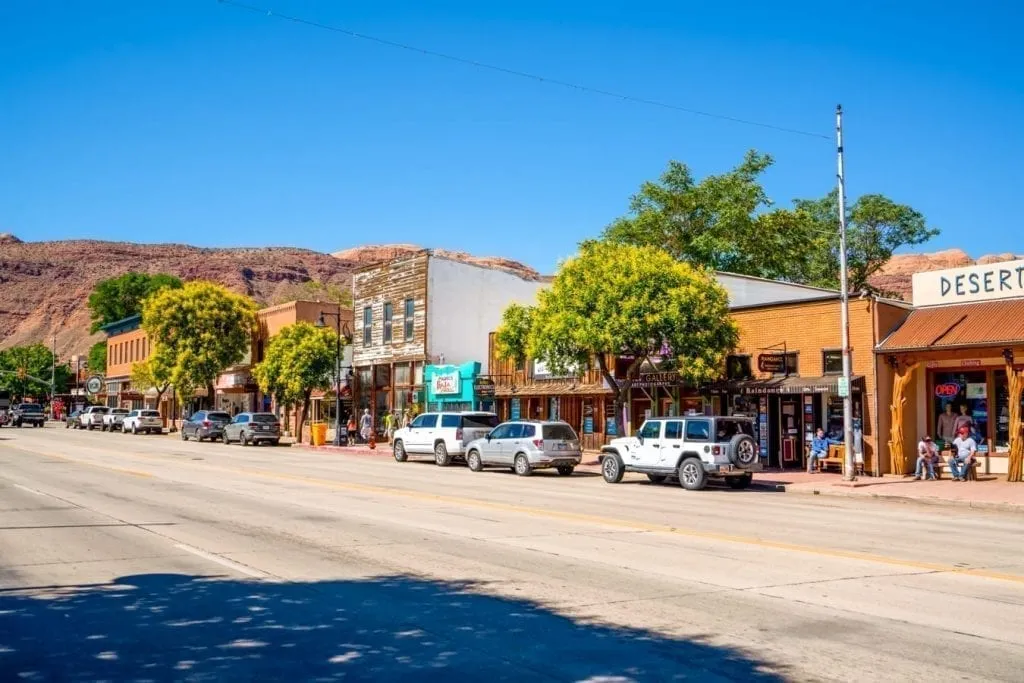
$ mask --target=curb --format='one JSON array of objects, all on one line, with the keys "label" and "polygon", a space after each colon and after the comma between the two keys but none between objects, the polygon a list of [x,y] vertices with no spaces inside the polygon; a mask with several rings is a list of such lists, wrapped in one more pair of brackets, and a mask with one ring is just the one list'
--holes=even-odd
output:
[{"label": "curb", "polygon": [[884,502],[891,502],[907,504],[916,504],[933,507],[942,507],[961,508],[1024,514],[1024,505],[1013,503],[948,499],[932,497],[916,497],[893,494],[868,493],[864,494],[840,491],[816,489],[810,490],[787,490],[786,485],[776,485],[776,490],[792,495],[813,496],[828,496],[857,499],[871,499]]}]

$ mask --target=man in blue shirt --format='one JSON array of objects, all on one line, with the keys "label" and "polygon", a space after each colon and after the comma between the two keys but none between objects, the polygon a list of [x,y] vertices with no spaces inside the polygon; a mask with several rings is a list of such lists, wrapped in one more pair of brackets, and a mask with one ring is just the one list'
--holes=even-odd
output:
[{"label": "man in blue shirt", "polygon": [[822,428],[818,428],[811,443],[810,453],[807,464],[807,473],[813,473],[816,461],[827,458],[829,445],[829,441]]},{"label": "man in blue shirt", "polygon": [[970,428],[965,425],[960,427],[958,436],[953,442],[954,455],[949,462],[949,467],[954,481],[965,481],[967,475],[977,451],[977,444],[974,439],[970,437]]}]

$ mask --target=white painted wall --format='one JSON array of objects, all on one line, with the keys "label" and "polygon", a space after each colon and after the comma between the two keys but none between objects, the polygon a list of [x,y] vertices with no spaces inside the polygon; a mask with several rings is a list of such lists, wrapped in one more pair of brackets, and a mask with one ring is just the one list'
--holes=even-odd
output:
[{"label": "white painted wall", "polygon": [[427,303],[427,355],[436,360],[442,353],[446,364],[460,364],[473,361],[482,363],[481,373],[488,373],[488,335],[500,325],[502,312],[510,303],[535,304],[537,291],[549,284],[545,282],[527,280],[507,272],[449,260],[431,255],[428,264]]},{"label": "white painted wall", "polygon": [[832,295],[838,295],[837,291],[782,282],[749,277],[727,273],[719,272],[714,274],[719,282],[729,294],[730,307],[739,307],[816,299]]}]

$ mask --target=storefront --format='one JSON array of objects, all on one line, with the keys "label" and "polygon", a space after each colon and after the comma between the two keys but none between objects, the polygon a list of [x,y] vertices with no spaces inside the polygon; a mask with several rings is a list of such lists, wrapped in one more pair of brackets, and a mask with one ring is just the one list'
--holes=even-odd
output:
[{"label": "storefront", "polygon": [[481,366],[480,362],[471,362],[460,365],[427,365],[424,370],[424,380],[426,392],[426,410],[431,411],[468,411],[473,410],[494,411],[495,406],[494,385],[492,381],[480,376]]},{"label": "storefront", "polygon": [[1024,381],[1024,260],[916,274],[913,279],[914,310],[901,327],[881,342],[875,350],[892,372],[892,412],[897,417],[892,424],[889,445],[895,474],[912,470],[917,441],[927,434],[938,440],[944,448],[953,437],[953,424],[967,421],[979,446],[982,473],[1000,474],[1020,469],[1016,448],[1024,452],[1024,439],[1021,434],[1022,392]]}]

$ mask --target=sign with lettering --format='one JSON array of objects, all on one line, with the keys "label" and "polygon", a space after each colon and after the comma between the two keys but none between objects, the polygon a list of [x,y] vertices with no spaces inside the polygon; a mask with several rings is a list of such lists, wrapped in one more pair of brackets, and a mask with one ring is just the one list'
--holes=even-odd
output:
[{"label": "sign with lettering", "polygon": [[935,387],[935,395],[940,398],[951,398],[957,396],[960,390],[960,385],[957,383],[947,383],[937,384]]},{"label": "sign with lettering", "polygon": [[439,395],[446,395],[457,394],[461,392],[460,377],[458,370],[453,370],[455,371],[435,374],[432,379],[432,389],[434,394]]},{"label": "sign with lettering", "polygon": [[495,386],[494,381],[486,378],[477,378],[474,383],[474,391],[478,399],[489,398],[493,398],[495,395]]},{"label": "sign with lettering", "polygon": [[786,371],[786,358],[784,354],[772,353],[758,354],[758,368],[761,373],[781,373]]},{"label": "sign with lettering", "polygon": [[1024,297],[1024,259],[1005,262],[918,273],[914,274],[912,279],[913,305],[919,307]]},{"label": "sign with lettering", "polygon": [[684,384],[680,374],[676,372],[656,372],[652,373],[642,373],[638,377],[632,384],[633,387],[643,388],[675,386]]}]

